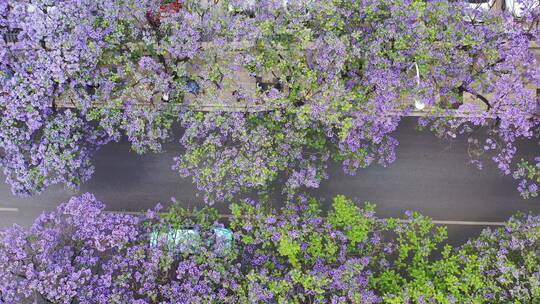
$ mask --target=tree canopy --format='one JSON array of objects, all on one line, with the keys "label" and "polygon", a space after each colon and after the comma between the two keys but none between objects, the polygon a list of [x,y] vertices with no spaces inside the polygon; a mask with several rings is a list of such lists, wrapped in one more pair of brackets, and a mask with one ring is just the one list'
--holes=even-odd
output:
[{"label": "tree canopy", "polygon": [[504,174],[511,174],[519,181],[518,190],[526,197],[538,195],[539,158],[516,160],[516,141],[523,139],[532,140],[539,135],[539,107],[535,89],[539,84],[539,71],[531,45],[539,42],[537,26],[539,8],[533,5],[518,18],[507,12],[485,12],[459,2],[408,0],[381,1],[313,0],[298,2],[267,0],[254,3],[239,1],[190,1],[126,0],[70,1],[5,1],[0,6],[1,61],[0,132],[0,163],[15,194],[28,195],[39,193],[54,183],[76,187],[93,175],[92,155],[100,146],[126,136],[137,153],[161,151],[163,141],[172,140],[171,128],[177,120],[185,130],[179,142],[187,151],[176,158],[174,169],[192,178],[209,202],[224,201],[253,190],[265,190],[280,176],[285,177],[284,191],[292,195],[302,187],[317,187],[326,177],[327,162],[339,161],[350,175],[375,162],[386,166],[394,161],[397,141],[392,135],[404,115],[421,115],[418,125],[444,137],[468,136],[471,161],[479,166],[486,155],[493,160]]}]

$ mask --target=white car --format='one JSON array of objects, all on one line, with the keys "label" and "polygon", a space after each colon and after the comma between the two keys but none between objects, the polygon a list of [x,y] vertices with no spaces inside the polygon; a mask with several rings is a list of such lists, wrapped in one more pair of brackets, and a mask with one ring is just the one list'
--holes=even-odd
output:
[{"label": "white car", "polygon": [[237,11],[248,10],[252,10],[254,9],[256,5],[256,1],[254,0],[234,0],[230,2],[228,7],[229,11]]},{"label": "white car", "polygon": [[[260,4],[256,2],[258,1],[256,0],[233,0],[229,3],[228,8],[229,12],[253,12]],[[281,2],[281,6],[287,11],[287,9],[290,4],[289,5],[289,0],[274,0],[274,2]]]},{"label": "white car", "polygon": [[504,9],[509,12],[517,18],[521,18],[527,14],[532,12],[539,7],[540,3],[540,1],[538,0],[505,0],[504,5]]},{"label": "white car", "polygon": [[233,232],[227,228],[219,227],[212,227],[212,233],[216,240],[220,245],[214,243],[210,240],[203,240],[200,234],[197,230],[189,228],[183,229],[155,230],[150,235],[150,247],[155,248],[164,243],[170,247],[175,247],[179,248],[181,252],[188,253],[197,253],[199,248],[204,245],[204,242],[215,249],[218,256],[224,256],[228,254],[232,248],[233,244]]},{"label": "white car", "polygon": [[464,6],[469,10],[465,17],[465,21],[471,22],[475,21],[480,22],[482,21],[481,15],[490,11],[495,5],[496,0],[464,0]]}]

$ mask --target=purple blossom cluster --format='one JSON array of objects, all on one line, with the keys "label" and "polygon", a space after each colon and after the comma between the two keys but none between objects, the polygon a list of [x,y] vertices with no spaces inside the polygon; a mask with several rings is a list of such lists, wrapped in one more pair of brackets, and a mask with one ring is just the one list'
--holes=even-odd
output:
[{"label": "purple blossom cluster", "polygon": [[336,198],[333,211],[325,219],[316,200],[300,196],[278,211],[267,211],[265,205],[248,199],[242,204],[232,205],[233,219],[230,224],[235,233],[235,237],[242,245],[239,256],[242,265],[249,265],[245,275],[249,303],[293,302],[304,303],[380,303],[382,298],[369,284],[374,274],[377,262],[384,262],[393,249],[392,244],[385,240],[377,230],[383,227],[376,220],[371,206],[361,209],[356,207],[341,197]]},{"label": "purple blossom cluster", "polygon": [[149,234],[151,227],[159,227],[160,220],[155,217],[156,209],[143,216],[136,216],[104,212],[105,206],[90,194],[85,194],[59,206],[56,211],[41,215],[29,230],[16,226],[1,232],[0,237],[0,303],[20,303],[26,299],[44,300],[50,303],[113,303],[171,303],[230,302],[231,291],[238,285],[233,279],[236,267],[229,265],[230,260],[221,258],[212,251],[199,250],[200,256],[186,255],[182,258],[182,253],[177,250],[169,250],[166,246],[154,247],[150,245]]},{"label": "purple blossom cluster", "polygon": [[[93,170],[89,160],[90,154],[105,140],[100,132],[91,126],[78,111],[64,111],[57,108],[55,99],[63,93],[80,91],[83,79],[92,77],[87,73],[94,68],[98,52],[89,46],[97,42],[99,35],[88,23],[75,22],[84,14],[97,9],[96,4],[91,1],[68,1],[65,7],[57,7],[50,5],[49,1],[20,1],[2,3],[0,32],[3,38],[9,35],[15,35],[11,42],[1,38],[0,65],[1,79],[0,109],[1,115],[0,126],[0,147],[2,151],[1,163],[8,181],[12,186],[13,192],[23,194],[37,192],[54,183],[76,184],[87,179]],[[88,94],[80,94],[81,102],[89,103]],[[71,22],[63,22],[67,15]]]},{"label": "purple blossom cluster", "polygon": [[0,272],[1,298],[2,303],[18,303],[25,298],[30,298],[36,294],[52,303],[70,303],[76,296],[95,293],[92,284],[107,255],[115,254],[129,242],[136,240],[139,234],[138,218],[127,215],[103,213],[104,205],[89,194],[85,194],[59,206],[55,212],[42,214],[28,230],[17,225],[2,232],[1,259],[2,271]]},{"label": "purple blossom cluster", "polygon": [[[262,102],[280,110],[272,110],[264,114],[188,113],[182,121],[188,130],[180,142],[186,147],[186,154],[179,157],[175,168],[184,176],[192,176],[199,189],[204,191],[209,202],[230,199],[233,194],[269,186],[271,182],[283,175],[286,192],[305,186],[316,187],[325,176],[325,167],[317,164],[331,158],[342,162],[344,171],[354,175],[358,170],[375,162],[385,166],[393,162],[398,141],[391,136],[403,116],[410,114],[415,107],[425,108],[419,125],[445,137],[469,136],[469,141],[480,148],[471,153],[471,161],[481,167],[481,156],[488,154],[504,174],[517,173],[516,142],[521,139],[530,139],[539,124],[538,105],[534,89],[539,83],[539,72],[534,54],[528,47],[538,39],[537,29],[531,25],[538,19],[539,8],[534,6],[519,21],[505,12],[500,13],[472,11],[466,5],[444,1],[374,1],[358,2],[307,1],[284,5],[282,1],[263,1],[260,6],[243,8],[232,30],[235,39],[254,41],[255,47],[237,51],[238,61],[259,79],[272,74],[273,86],[269,88],[260,87],[259,95],[249,102]],[[538,189],[536,178],[524,178],[519,188],[520,192]],[[277,119],[281,132],[270,132],[266,122]],[[289,130],[319,129],[317,134]],[[482,139],[475,131],[481,128],[488,132]],[[224,127],[218,137],[208,131]],[[470,14],[475,14],[482,22],[471,21]],[[280,141],[280,133],[285,135],[286,145]],[[289,151],[289,156],[277,158],[285,151]],[[245,123],[252,120],[260,121],[255,125]]]},{"label": "purple blossom cluster", "polygon": [[303,187],[317,188],[321,180],[326,178],[326,168],[330,153],[326,150],[328,145],[326,134],[309,124],[302,124],[295,121],[296,117],[280,113],[200,113],[186,112],[182,117],[181,122],[186,129],[180,143],[186,148],[185,154],[175,158],[176,163],[174,167],[183,176],[192,176],[199,190],[204,193],[208,203],[227,201],[234,198],[236,194],[257,190],[268,190],[274,185],[279,173],[285,173],[285,191],[291,195]]},{"label": "purple blossom cluster", "polygon": [[[277,210],[265,203],[248,199],[232,205],[230,220],[223,225],[215,209],[189,210],[176,205],[165,211],[159,205],[141,216],[104,212],[105,206],[90,194],[85,194],[60,205],[55,211],[42,214],[29,229],[16,226],[0,231],[0,303],[13,304],[28,301],[44,301],[49,303],[327,303],[464,303],[471,301],[478,303],[534,302],[540,294],[540,284],[538,255],[540,218],[531,216],[515,216],[503,227],[496,230],[487,229],[461,247],[441,246],[447,236],[444,227],[435,227],[428,218],[413,212],[407,212],[404,220],[377,218],[372,204],[362,206],[342,196],[336,197],[329,211],[323,212],[317,200],[299,195]],[[168,232],[174,229],[190,229],[199,238],[186,238],[176,243],[161,237],[154,243],[151,236],[156,232]],[[233,230],[233,240],[228,243],[211,231],[226,226]]]},{"label": "purple blossom cluster", "polygon": [[[92,174],[91,156],[102,145],[126,135],[136,152],[160,151],[162,142],[170,138],[171,126],[178,116],[176,106],[185,92],[188,63],[200,53],[202,36],[211,39],[213,26],[193,10],[162,11],[159,1],[148,0],[134,1],[99,0],[95,1],[31,1],[3,1],[0,8],[0,137],[1,165],[14,193],[24,195],[38,193],[51,184],[62,184],[73,187],[87,180]],[[150,16],[160,15],[160,21],[157,25]]]},{"label": "purple blossom cluster", "polygon": [[[255,3],[247,1],[74,0],[68,1],[3,1],[0,7],[0,153],[0,163],[15,194],[26,195],[38,193],[54,183],[74,187],[90,178],[93,170],[90,157],[100,146],[126,136],[137,153],[161,152],[163,142],[171,139],[173,124],[178,121],[186,130],[180,141],[187,151],[176,159],[174,169],[192,178],[209,202],[228,200],[237,194],[266,189],[283,176],[283,190],[292,196],[300,187],[317,187],[326,176],[326,163],[332,159],[341,162],[345,171],[351,174],[374,163],[385,166],[393,162],[398,141],[392,136],[402,118],[421,108],[424,116],[418,124],[443,136],[467,135],[473,145],[472,161],[481,167],[481,156],[488,155],[504,174],[512,174],[520,180],[519,189],[524,196],[537,195],[539,176],[531,171],[536,160],[520,166],[516,160],[518,140],[533,138],[538,132],[538,102],[533,88],[540,85],[540,74],[530,44],[540,42],[536,24],[540,15],[540,7],[532,5],[517,18],[508,12],[483,12],[460,2],[411,0],[328,1],[324,0],[296,1],[266,0]],[[258,114],[248,111],[207,113],[199,111],[216,104],[247,109],[263,109]],[[249,92],[233,80],[244,80],[257,81],[257,92]],[[223,100],[224,92],[229,92],[234,100]],[[478,135],[477,129],[487,129],[487,135]]]},{"label": "purple blossom cluster", "polygon": [[511,218],[503,229],[485,229],[478,238],[469,241],[464,247],[466,254],[479,257],[480,271],[487,281],[492,282],[483,291],[485,299],[492,302],[534,302],[540,297],[540,272],[538,252],[540,244],[538,232],[540,231],[540,216],[518,215]]},{"label": "purple blossom cluster", "polygon": [[182,216],[157,216],[158,207],[145,215],[137,216],[103,212],[105,206],[89,193],[59,205],[57,211],[41,215],[29,230],[18,226],[2,231],[0,237],[0,303],[18,303],[26,299],[42,299],[52,303],[70,303],[74,301],[81,303],[221,303],[225,302],[248,303],[263,303],[289,301],[299,301],[313,303],[378,303],[382,300],[368,284],[371,273],[368,267],[376,256],[370,256],[390,244],[384,245],[378,233],[374,231],[377,223],[372,212],[368,210],[354,214],[364,230],[360,236],[346,224],[356,224],[338,217],[342,214],[331,214],[329,222],[319,215],[318,207],[304,198],[277,213],[263,211],[261,203],[247,201],[233,206],[234,217],[229,225],[235,230],[233,250],[223,257],[204,243],[198,243],[197,251],[189,252],[160,242],[159,246],[152,246],[148,236],[150,231],[186,225],[192,222],[205,238],[212,238],[205,230],[205,221],[194,221]]}]

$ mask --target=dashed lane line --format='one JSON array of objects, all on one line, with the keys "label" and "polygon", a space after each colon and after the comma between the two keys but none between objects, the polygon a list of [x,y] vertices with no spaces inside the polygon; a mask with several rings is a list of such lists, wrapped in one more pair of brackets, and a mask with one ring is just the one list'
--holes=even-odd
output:
[{"label": "dashed lane line", "polygon": [[[432,220],[433,223],[439,225],[458,225],[479,226],[504,226],[506,222],[500,222],[480,221],[469,221],[449,220]],[[409,222],[409,220],[399,219],[400,222]]]}]

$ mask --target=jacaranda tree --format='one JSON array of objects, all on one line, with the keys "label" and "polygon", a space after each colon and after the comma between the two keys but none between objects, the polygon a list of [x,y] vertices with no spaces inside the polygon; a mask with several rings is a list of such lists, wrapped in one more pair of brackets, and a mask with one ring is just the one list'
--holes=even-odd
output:
[{"label": "jacaranda tree", "polygon": [[[343,163],[344,170],[352,174],[375,161],[385,165],[394,161],[397,141],[391,137],[401,118],[416,108],[425,108],[419,126],[433,130],[441,137],[467,136],[470,144],[471,161],[481,167],[481,156],[490,155],[504,174],[512,174],[521,180],[519,190],[524,196],[537,195],[537,165],[523,162],[518,165],[515,156],[517,139],[532,139],[539,123],[538,104],[534,89],[538,84],[538,70],[533,52],[528,47],[539,38],[534,24],[538,19],[538,6],[526,11],[519,21],[506,12],[499,14],[471,10],[466,4],[441,1],[401,1],[315,1],[295,2],[285,6],[278,1],[244,8],[238,35],[243,40],[252,42],[251,47],[236,51],[245,68],[260,79],[271,78],[270,83],[262,83],[256,97],[248,100],[254,103],[266,103],[272,110],[263,114],[189,113],[183,117],[188,129],[181,141],[187,148],[187,153],[179,157],[177,167],[183,175],[192,175],[198,186],[217,200],[230,199],[235,192],[256,188],[264,189],[281,174],[285,175],[288,193],[302,186],[316,187],[325,176],[325,163],[332,158]],[[487,130],[487,136],[478,135],[477,129]]]},{"label": "jacaranda tree", "polygon": [[[15,193],[24,195],[38,193],[50,185],[57,183],[76,186],[88,179],[93,171],[91,160],[92,153],[105,143],[127,136],[136,152],[159,151],[163,140],[169,137],[172,122],[178,118],[177,104],[190,87],[190,73],[187,68],[189,62],[198,56],[207,57],[201,50],[202,39],[210,41],[220,34],[220,24],[204,15],[204,10],[194,7],[190,10],[180,9],[179,5],[162,5],[161,1],[101,1],[45,1],[3,1],[0,5],[0,34],[5,38],[0,41],[1,101],[0,143],[4,172]],[[204,65],[206,61],[202,60],[197,64]]]},{"label": "jacaranda tree", "polygon": [[[497,13],[473,10],[462,2],[408,0],[351,0],[266,1],[160,1],[156,0],[28,1],[3,2],[0,12],[2,79],[0,147],[2,151],[1,165],[15,193],[34,194],[55,183],[77,186],[92,175],[91,154],[102,145],[126,135],[136,152],[160,151],[163,141],[170,139],[172,125],[177,119],[186,130],[180,141],[187,152],[177,157],[174,169],[194,180],[209,202],[224,201],[253,190],[267,190],[274,184],[279,184],[291,196],[302,187],[317,187],[326,177],[326,164],[331,160],[341,162],[345,171],[352,174],[373,163],[387,165],[395,160],[396,139],[391,136],[402,118],[421,108],[420,126],[447,137],[468,136],[471,161],[480,166],[483,155],[491,157],[503,173],[519,178],[519,191],[526,197],[536,195],[538,188],[538,159],[516,160],[516,141],[538,136],[538,105],[534,88],[539,85],[539,73],[530,44],[538,42],[538,6],[530,6],[518,20],[507,11]],[[258,85],[250,91],[241,83],[250,81]],[[216,104],[221,105],[216,112],[201,112]],[[281,176],[284,182],[274,183]]]},{"label": "jacaranda tree", "polygon": [[[534,303],[539,296],[540,277],[539,273],[540,217],[515,216],[503,228],[487,230],[461,247],[442,245],[446,239],[446,227],[435,227],[430,219],[417,213],[407,212],[403,220],[378,218],[373,204],[361,205],[342,196],[335,197],[329,212],[323,212],[318,201],[300,194],[276,211],[266,203],[248,199],[231,205],[231,216],[225,223],[215,209],[190,210],[176,205],[165,211],[159,206],[140,215],[132,215],[104,212],[105,205],[90,194],[85,194],[60,205],[55,211],[42,214],[29,229],[16,226],[0,231],[0,303],[12,304],[35,300],[49,303],[355,303]],[[214,231],[226,227],[233,231],[232,239],[225,239]]]}]

